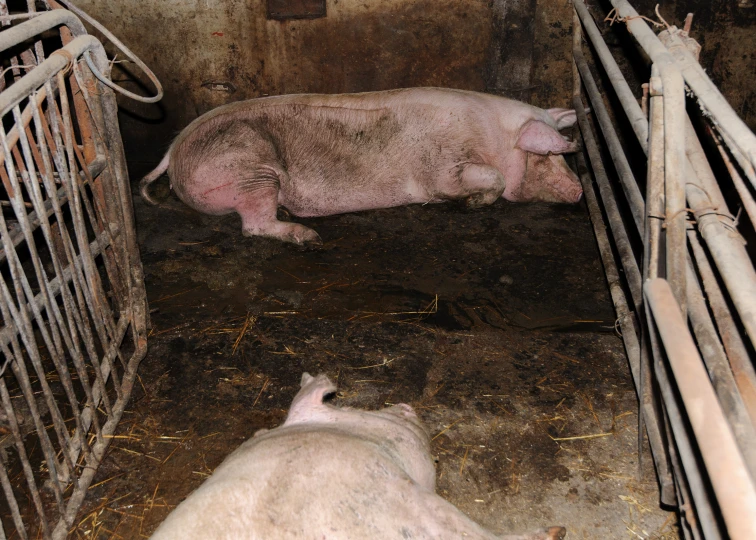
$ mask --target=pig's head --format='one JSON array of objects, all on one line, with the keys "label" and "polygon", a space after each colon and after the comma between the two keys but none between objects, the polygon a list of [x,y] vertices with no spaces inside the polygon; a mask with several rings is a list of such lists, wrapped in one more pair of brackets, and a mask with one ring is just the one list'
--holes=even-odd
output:
[{"label": "pig's head", "polygon": [[569,167],[562,154],[578,151],[578,143],[564,138],[558,131],[574,126],[576,119],[575,111],[570,109],[548,109],[539,117],[532,118],[523,124],[518,133],[514,151],[518,154],[515,158],[516,162],[514,178],[507,178],[507,187],[503,195],[508,200],[515,202],[542,201],[548,202],[575,203],[579,202],[582,196],[582,190],[578,177]]}]

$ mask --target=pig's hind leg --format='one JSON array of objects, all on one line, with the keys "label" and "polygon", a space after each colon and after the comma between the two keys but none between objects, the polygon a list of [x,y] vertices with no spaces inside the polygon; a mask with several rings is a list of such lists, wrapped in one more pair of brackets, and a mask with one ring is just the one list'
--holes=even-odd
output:
[{"label": "pig's hind leg", "polygon": [[501,196],[505,189],[506,185],[504,177],[498,169],[487,165],[473,164],[466,164],[463,169],[460,176],[462,187],[468,195],[465,199],[465,203],[468,208],[477,208],[492,204]]},{"label": "pig's hind leg", "polygon": [[242,195],[235,209],[242,219],[242,228],[244,236],[265,236],[300,245],[311,244],[322,244],[320,237],[315,231],[303,225],[296,223],[279,221],[277,217],[280,183],[281,176],[286,176],[286,172],[282,170],[260,172],[260,167],[252,177],[241,181],[239,189]]}]

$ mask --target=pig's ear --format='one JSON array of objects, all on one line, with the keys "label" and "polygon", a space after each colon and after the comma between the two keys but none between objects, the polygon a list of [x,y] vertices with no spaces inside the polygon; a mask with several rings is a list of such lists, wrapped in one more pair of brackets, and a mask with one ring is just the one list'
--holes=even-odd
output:
[{"label": "pig's ear", "polygon": [[301,378],[301,381],[300,386],[303,387],[307,385],[313,378],[309,373],[305,372],[304,372]]},{"label": "pig's ear", "polygon": [[545,123],[538,120],[530,120],[521,128],[518,140],[515,146],[519,149],[541,155],[556,154],[561,154],[578,151],[578,143],[566,140],[557,130]]},{"label": "pig's ear", "polygon": [[557,108],[547,109],[548,114],[550,115],[557,125],[557,130],[562,130],[574,126],[577,121],[576,113],[574,109]]}]

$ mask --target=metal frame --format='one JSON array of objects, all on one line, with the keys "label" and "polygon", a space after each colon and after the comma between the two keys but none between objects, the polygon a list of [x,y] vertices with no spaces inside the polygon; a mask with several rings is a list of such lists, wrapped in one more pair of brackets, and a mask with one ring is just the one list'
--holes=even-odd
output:
[{"label": "metal frame", "polygon": [[[736,203],[756,218],[756,204],[743,175],[756,187],[756,136],[745,126],[702,70],[688,47],[689,20],[684,31],[668,26],[658,37],[626,0],[611,0],[616,16],[651,61],[651,74],[641,107],[606,44],[583,0],[572,0],[575,9],[573,53],[575,81],[573,101],[589,161],[598,186],[598,198],[586,165],[579,163],[583,185],[626,346],[632,374],[640,402],[640,437],[647,433],[660,484],[660,503],[679,508],[685,538],[749,538],[756,527],[756,372],[750,354],[756,339],[756,273],[732,214],[686,110],[686,93],[696,100],[741,199]],[[610,83],[625,115],[647,157],[646,192],[642,194],[583,49],[584,32],[606,80]],[[603,206],[622,267],[631,302],[624,296],[599,203]],[[584,109],[586,96],[611,158],[609,166],[604,164],[594,128]],[[642,257],[637,257],[630,245],[632,236],[643,242]],[[625,198],[630,216],[620,214],[616,198]],[[607,168],[613,169],[619,185],[613,188]]]},{"label": "metal frame", "polygon": [[[103,47],[70,11],[52,10],[0,32],[0,51],[38,39],[11,61],[13,81],[0,95],[0,172],[0,248],[0,309],[3,323],[0,340],[0,489],[0,540],[12,529],[21,538],[37,537],[65,539],[130,397],[139,363],[146,353],[147,304],[133,220],[130,189],[118,126],[114,93],[94,78],[84,59],[85,54],[102,74],[110,71]],[[59,27],[63,46],[45,58],[38,35]]]}]

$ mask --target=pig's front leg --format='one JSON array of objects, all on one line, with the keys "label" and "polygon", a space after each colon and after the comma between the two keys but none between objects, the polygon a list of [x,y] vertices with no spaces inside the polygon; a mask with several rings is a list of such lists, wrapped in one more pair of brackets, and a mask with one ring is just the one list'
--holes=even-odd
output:
[{"label": "pig's front leg", "polygon": [[505,189],[506,183],[502,173],[497,169],[488,165],[474,164],[466,164],[463,169],[460,176],[462,188],[467,195],[466,200],[466,206],[470,208],[476,208],[492,204],[501,196]]}]

